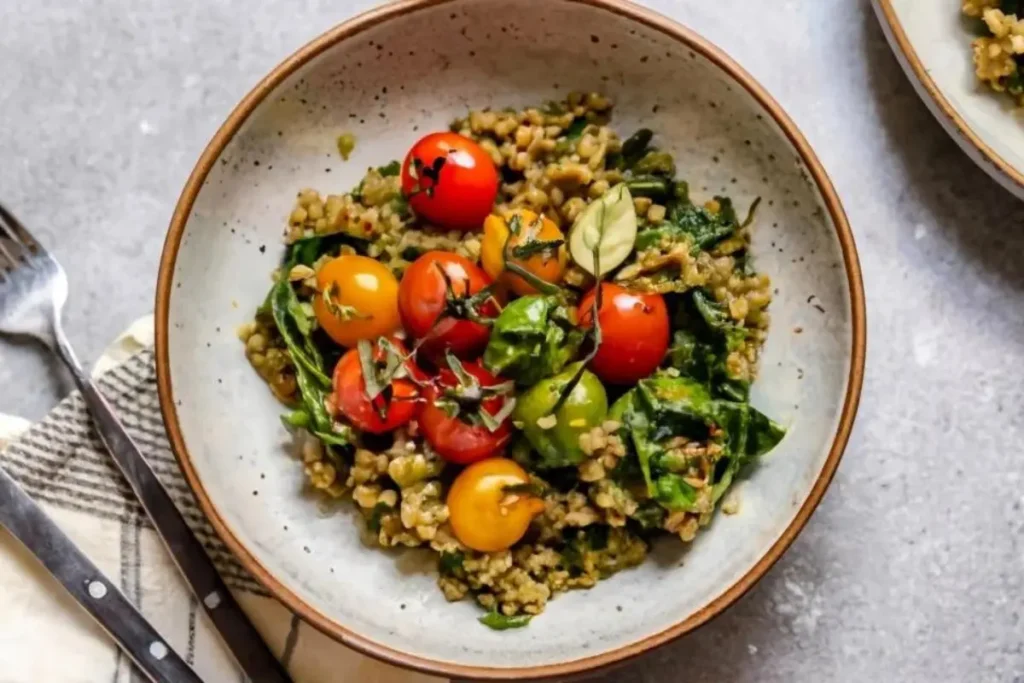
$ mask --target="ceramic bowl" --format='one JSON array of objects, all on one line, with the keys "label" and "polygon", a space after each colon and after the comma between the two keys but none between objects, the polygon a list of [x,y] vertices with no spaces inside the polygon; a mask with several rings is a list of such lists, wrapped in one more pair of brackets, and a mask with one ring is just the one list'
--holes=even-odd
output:
[{"label": "ceramic bowl", "polygon": [[[223,540],[252,574],[301,617],[346,645],[396,664],[460,678],[510,679],[564,675],[623,660],[697,627],[734,602],[777,560],[807,521],[834,474],[850,431],[861,387],[865,343],[864,298],[853,237],[833,187],[803,136],[771,97],[727,56],[691,31],[651,12],[615,0],[413,0],[385,6],[332,29],[277,66],[232,112],[198,162],[174,214],[160,269],[157,309],[157,353],[161,401],[172,445],[200,504]],[[496,633],[476,623],[481,610],[469,601],[449,605],[438,590],[427,552],[388,553],[362,544],[352,516],[345,510],[325,516],[303,492],[303,469],[288,453],[278,405],[247,363],[234,332],[261,303],[282,253],[282,229],[298,188],[345,191],[371,166],[402,156],[414,140],[473,107],[521,106],[557,98],[572,89],[605,91],[617,102],[615,125],[626,134],[642,124],[658,132],[660,144],[673,152],[698,198],[728,192],[742,208],[761,195],[754,249],[759,268],[775,281],[774,323],[753,399],[757,407],[789,427],[785,441],[739,484],[740,513],[719,517],[689,550],[668,538],[639,569],[623,572],[593,589],[561,595],[527,628]],[[353,131],[359,143],[348,163],[337,157],[333,142],[342,131]]]},{"label": "ceramic bowl", "polygon": [[957,0],[872,0],[887,38],[901,64],[921,98],[950,135],[973,160],[999,183],[1024,200],[1024,126],[1010,98],[992,91],[975,78],[971,47],[974,36]]}]

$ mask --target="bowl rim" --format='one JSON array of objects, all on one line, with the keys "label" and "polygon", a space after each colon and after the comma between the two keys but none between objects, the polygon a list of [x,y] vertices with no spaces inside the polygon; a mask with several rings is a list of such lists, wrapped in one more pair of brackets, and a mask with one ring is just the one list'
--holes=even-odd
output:
[{"label": "bowl rim", "polygon": [[243,566],[274,596],[302,619],[335,640],[362,653],[391,664],[434,675],[473,679],[508,680],[547,678],[577,674],[618,663],[666,643],[706,623],[738,600],[769,570],[794,541],[821,500],[834,475],[848,441],[860,400],[866,352],[866,315],[862,276],[853,234],[833,184],[806,139],[781,107],[754,78],[720,49],[690,29],[666,17],[624,0],[558,0],[610,12],[655,30],[701,54],[738,83],[769,113],[799,154],[825,203],[842,250],[850,295],[852,343],[849,373],[842,411],[827,458],[808,495],[787,528],[750,570],[698,611],[661,631],[601,653],[558,663],[508,668],[468,665],[411,654],[377,642],[335,622],[299,597],[268,571],[230,529],[202,485],[185,444],[175,405],[169,362],[169,312],[176,258],[192,208],[209,172],[224,149],[258,105],[293,72],[334,45],[393,18],[456,1],[452,0],[400,0],[364,12],[322,33],[281,62],[242,99],[208,143],[184,187],[173,214],[161,256],[156,294],[155,341],[157,379],[161,410],[172,450],[199,505],[218,535]]},{"label": "bowl rim", "polygon": [[1024,199],[1024,170],[1018,169],[987,144],[954,107],[939,87],[915,49],[895,10],[892,0],[871,0],[878,18],[891,49],[920,97],[935,117],[962,149],[997,182],[1019,198]]}]

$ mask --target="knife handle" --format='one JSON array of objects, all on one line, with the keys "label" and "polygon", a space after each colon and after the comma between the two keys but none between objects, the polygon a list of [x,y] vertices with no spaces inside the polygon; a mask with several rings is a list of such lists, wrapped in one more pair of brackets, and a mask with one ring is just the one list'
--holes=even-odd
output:
[{"label": "knife handle", "polygon": [[203,683],[193,670],[176,654],[148,621],[5,471],[0,467],[0,523],[34,555],[74,598],[117,643],[143,673],[155,683]]}]

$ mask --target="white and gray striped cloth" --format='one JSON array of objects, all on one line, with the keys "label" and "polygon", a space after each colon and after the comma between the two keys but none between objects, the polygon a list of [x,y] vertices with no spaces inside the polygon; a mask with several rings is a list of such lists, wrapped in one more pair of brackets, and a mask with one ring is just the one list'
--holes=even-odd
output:
[{"label": "white and gray striped cloth", "polygon": [[[127,595],[204,680],[218,683],[243,680],[172,564],[154,530],[93,431],[82,398],[76,393],[61,402],[44,421],[31,426],[0,451],[0,463]],[[298,620],[255,582],[220,542],[195,503],[166,441],[158,404],[153,355],[147,348],[102,375],[100,386],[217,565],[224,578],[276,654],[282,658],[297,683],[325,683],[345,680],[363,683],[408,683],[440,680],[391,668],[344,648]],[[146,680],[16,541],[0,529],[0,683],[134,683]]]}]

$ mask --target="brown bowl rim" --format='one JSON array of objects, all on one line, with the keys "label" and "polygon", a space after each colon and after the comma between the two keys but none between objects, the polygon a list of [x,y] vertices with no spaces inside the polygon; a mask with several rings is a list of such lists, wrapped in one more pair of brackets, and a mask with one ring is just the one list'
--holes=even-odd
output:
[{"label": "brown bowl rim", "polygon": [[599,654],[554,664],[508,668],[465,665],[413,655],[382,645],[329,619],[278,581],[233,534],[202,485],[190,457],[178,422],[170,374],[168,339],[169,310],[175,262],[187,221],[205,179],[222,151],[248,117],[273,89],[306,63],[335,44],[393,18],[456,0],[401,0],[368,11],[338,25],[312,40],[278,65],[241,100],[207,145],[186,183],[172,217],[160,264],[156,296],[155,343],[159,400],[171,447],[199,504],[220,538],[250,573],[274,596],[301,618],[330,637],[358,651],[388,663],[435,675],[472,679],[511,680],[565,676],[615,664],[666,643],[708,622],[736,601],[760,579],[793,542],[821,500],[834,475],[848,441],[860,399],[864,369],[866,342],[865,304],[861,271],[852,231],[835,190],[825,170],[799,129],[766,90],[725,53],[691,30],[663,16],[623,0],[558,0],[592,6],[624,17],[654,29],[703,55],[744,87],[773,118],[797,150],[827,206],[842,249],[851,300],[852,332],[851,364],[842,413],[828,457],[812,489],[791,523],[756,565],[711,602],[682,621],[639,640]]},{"label": "brown bowl rim", "polygon": [[[973,146],[991,166],[978,165],[1005,186],[1008,181],[1016,187],[1006,188],[1024,200],[1024,173],[1011,164],[985,142],[956,110],[942,92],[917,53],[896,13],[891,0],[873,0],[884,33],[905,72],[922,86],[938,109],[928,108],[941,123],[953,126],[960,137],[952,135],[962,147],[966,144]],[[940,113],[947,119],[942,121]],[[951,135],[955,132],[946,128]],[[977,164],[979,159],[973,159]]]}]

